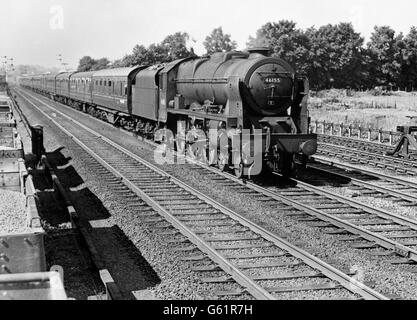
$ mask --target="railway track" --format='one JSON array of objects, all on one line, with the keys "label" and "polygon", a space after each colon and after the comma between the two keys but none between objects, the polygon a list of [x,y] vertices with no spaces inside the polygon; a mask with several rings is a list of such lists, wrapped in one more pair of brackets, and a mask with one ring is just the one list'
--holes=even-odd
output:
[{"label": "railway track", "polygon": [[335,158],[352,163],[366,165],[388,170],[399,174],[415,176],[417,175],[417,153],[412,152],[409,159],[384,155],[386,151],[392,150],[392,147],[377,143],[364,141],[356,139],[323,135],[318,135],[319,139],[317,155],[320,155]]},{"label": "railway track", "polygon": [[[69,217],[72,225],[80,236],[86,249],[86,250],[79,248],[80,251],[86,251],[98,273],[101,281],[106,290],[106,296],[97,295],[101,300],[103,297],[107,300],[123,300],[123,296],[118,286],[114,281],[101,256],[95,245],[94,241],[89,231],[88,231],[91,227],[87,221],[86,221],[78,214],[73,205],[68,194],[67,190],[62,183],[44,154],[40,160],[44,168],[44,177],[52,187],[56,194],[56,201],[61,203],[60,205]],[[28,137],[32,137],[31,128],[30,123],[12,96],[13,107],[13,111],[19,115],[18,119],[23,125]]]},{"label": "railway track", "polygon": [[[148,222],[157,224],[166,231],[166,237],[176,235],[168,229],[173,226],[185,236],[184,242],[175,238],[171,241],[178,244],[177,250],[191,253],[185,260],[201,262],[207,255],[217,266],[205,265],[194,268],[200,272],[212,272],[219,267],[230,276],[224,277],[210,276],[203,281],[218,283],[235,281],[240,285],[241,289],[218,292],[218,295],[233,296],[248,293],[257,299],[275,299],[280,293],[300,291],[309,292],[325,291],[344,292],[353,292],[355,297],[367,299],[385,299],[386,297],[365,286],[349,276],[280,238],[225,207],[140,157],[48,105],[40,99],[19,90],[20,95],[70,137],[87,152],[156,211],[159,215],[150,212],[146,218]],[[33,101],[40,103],[42,107],[38,106]],[[289,280],[292,285],[285,285]],[[52,111],[53,117],[47,113]]]},{"label": "railway track", "polygon": [[[394,148],[394,145],[389,145],[377,142],[360,139],[349,137],[345,137],[323,134],[318,134],[318,138],[319,142],[334,144],[342,145],[348,147],[371,152],[377,152],[381,154],[385,154],[385,152],[390,151]],[[417,150],[410,149],[411,156],[409,160],[417,160]]]},{"label": "railway track", "polygon": [[397,174],[415,176],[417,175],[417,161],[405,160],[399,158],[387,156],[380,154],[363,151],[331,144],[318,143],[317,155],[320,155],[345,161],[355,164],[365,165],[391,171]]},{"label": "railway track", "polygon": [[[352,247],[359,249],[371,249],[380,246],[391,251],[380,254],[384,255],[397,254],[406,258],[392,261],[394,263],[413,263],[417,261],[417,250],[413,247],[417,246],[417,224],[414,220],[395,214],[380,210],[345,197],[319,188],[295,179],[291,179],[292,187],[279,188],[275,186],[268,186],[264,187],[254,183],[237,179],[231,174],[220,172],[216,169],[207,167],[203,168],[200,164],[196,164],[195,170],[208,170],[213,175],[224,175],[224,182],[217,181],[231,187],[234,191],[244,193],[265,202],[281,213],[286,212],[288,216],[294,216],[300,221],[312,223],[317,227],[329,229],[323,232],[336,235],[353,234],[342,241],[352,241]],[[248,188],[258,192],[253,194],[246,193]],[[405,242],[404,238],[410,240]]]},{"label": "railway track", "polygon": [[417,183],[386,175],[382,173],[367,170],[350,165],[341,162],[328,160],[319,156],[315,156],[307,166],[307,169],[312,169],[320,174],[327,174],[339,177],[348,181],[347,187],[358,192],[358,195],[380,198],[392,201],[401,206],[417,206]]}]

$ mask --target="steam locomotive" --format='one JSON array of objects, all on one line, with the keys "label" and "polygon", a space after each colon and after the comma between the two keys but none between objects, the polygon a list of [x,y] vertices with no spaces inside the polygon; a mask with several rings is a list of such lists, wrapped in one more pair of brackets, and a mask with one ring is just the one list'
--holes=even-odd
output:
[{"label": "steam locomotive", "polygon": [[[90,72],[67,72],[63,73],[20,77],[20,85],[51,97],[55,100],[96,116],[117,126],[123,127],[148,137],[153,137],[158,128],[170,129],[174,135],[180,137],[182,132],[198,131],[213,138],[213,132],[218,132],[214,139],[214,144],[205,139],[204,150],[210,159],[210,163],[216,163],[221,170],[231,169],[239,177],[251,172],[250,168],[261,165],[263,170],[274,171],[286,175],[292,175],[296,164],[304,164],[317,150],[317,135],[308,133],[309,121],[307,105],[309,87],[307,78],[297,75],[289,64],[281,59],[270,57],[268,48],[252,48],[245,52],[235,51],[214,54],[206,57],[191,57],[159,65],[109,69]],[[195,141],[185,138],[185,148],[189,150]],[[245,145],[242,135],[250,136]],[[258,148],[253,147],[257,140]]]}]

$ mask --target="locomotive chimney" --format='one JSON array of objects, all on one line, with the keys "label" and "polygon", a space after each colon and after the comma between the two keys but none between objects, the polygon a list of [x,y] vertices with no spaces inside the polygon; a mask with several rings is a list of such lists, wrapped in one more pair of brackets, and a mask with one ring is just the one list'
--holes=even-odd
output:
[{"label": "locomotive chimney", "polygon": [[252,56],[252,54],[256,54],[266,56],[270,56],[270,49],[267,47],[252,47],[254,48],[250,48],[247,50]]}]

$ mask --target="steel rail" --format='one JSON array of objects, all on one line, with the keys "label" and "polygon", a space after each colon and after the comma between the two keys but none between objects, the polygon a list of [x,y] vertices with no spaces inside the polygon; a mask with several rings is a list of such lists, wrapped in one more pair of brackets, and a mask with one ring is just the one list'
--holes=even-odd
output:
[{"label": "steel rail", "polygon": [[21,110],[18,104],[15,100],[15,99],[12,94],[10,98],[11,101],[12,109],[16,111],[16,112],[19,116],[20,120],[19,122],[22,122],[29,137],[33,136],[32,135],[29,122],[26,117]]},{"label": "steel rail", "polygon": [[[25,99],[41,113],[58,127],[62,131],[103,166],[117,177],[130,189],[146,202],[152,208],[159,213],[193,242],[196,246],[210,257],[214,261],[221,266],[223,270],[230,274],[239,284],[246,288],[249,293],[258,299],[275,300],[274,296],[261,287],[255,282],[249,278],[242,272],[231,264],[227,259],[213,249],[205,242],[154,200],[145,193],[132,182],[98,155],[74,135],[46,113],[35,105],[22,94]],[[107,138],[103,137],[99,134],[81,124],[59,111],[54,110],[67,118],[98,138],[102,139],[107,142]],[[27,95],[50,108],[51,107],[28,93]],[[168,177],[167,173],[162,173],[163,176]],[[114,146],[112,140],[110,145]],[[119,151],[124,151],[122,147]]]},{"label": "steel rail", "polygon": [[[384,154],[376,154],[358,149],[352,150],[352,148],[349,148],[344,146],[336,145],[328,143],[318,142],[318,147],[323,146],[323,147],[331,149],[331,148],[336,149],[342,151],[338,154],[342,155],[346,155],[342,152],[346,152],[352,154],[358,154],[372,158],[378,158],[381,160],[388,162],[393,162],[399,165],[405,166],[406,164],[410,165],[413,169],[417,168],[417,162],[415,161],[406,159],[383,155]],[[320,152],[325,152],[325,150],[320,150],[319,148]],[[329,150],[333,153],[334,151]]]},{"label": "steel rail", "polygon": [[309,184],[296,179],[289,179],[302,188],[316,193],[349,205],[358,209],[361,209],[385,219],[391,220],[399,224],[404,225],[413,229],[417,231],[417,220],[405,217],[380,209],[376,209],[370,205],[365,204],[347,197],[337,194],[327,190],[323,190],[318,187]]},{"label": "steel rail", "polygon": [[[319,210],[274,192],[248,181],[243,181],[230,174],[208,166],[202,163],[188,159],[189,161],[215,173],[219,174],[242,185],[246,186],[258,192],[305,212],[315,216],[320,219],[331,223],[338,227],[346,230],[354,234],[359,235],[366,240],[374,242],[387,249],[392,250],[403,256],[417,262],[417,250],[411,249],[404,245],[369,231],[363,228]],[[385,219],[390,219],[399,224],[405,225],[413,230],[417,230],[417,223],[411,219],[403,217],[384,211],[375,209],[372,207],[339,195],[324,191],[302,182],[293,179],[294,182],[322,195],[327,196],[332,199],[346,203],[361,210],[366,209],[370,212]]]},{"label": "steel rail", "polygon": [[414,203],[417,202],[417,196],[413,196],[385,187],[378,186],[372,183],[352,177],[347,174],[336,172],[323,168],[318,167],[313,165],[308,165],[309,168],[322,172],[327,173],[341,177],[349,179],[355,186],[361,186],[371,190],[377,191],[375,192],[379,193],[386,194],[390,196]]},{"label": "steel rail", "polygon": [[[223,172],[198,161],[187,159],[188,161],[214,173],[221,175],[230,180],[247,187],[257,192],[298,209],[325,221],[329,222],[338,227],[346,230],[354,234],[359,235],[366,240],[374,242],[385,248],[393,251],[405,257],[417,262],[417,250],[411,249],[404,245],[379,235],[341,219],[299,202],[269,190],[254,183],[248,181],[244,181],[227,172]],[[312,186],[292,178],[292,181],[322,195],[327,196],[333,199],[350,205],[361,210],[366,209],[370,212],[383,218],[392,220],[398,224],[405,225],[413,230],[417,230],[417,221],[381,210],[375,209],[372,207],[350,199]]]},{"label": "steel rail", "polygon": [[[208,197],[169,174],[121,146],[61,112],[51,107],[42,101],[31,95],[26,94],[51,109],[57,112],[93,135],[163,176],[168,178],[174,183],[211,205],[223,213],[262,236],[266,240],[287,251],[304,262],[308,265],[320,271],[329,278],[339,283],[345,288],[360,295],[366,299],[388,299],[388,298],[345,274],[337,269],[301,249],[294,246],[238,214],[230,210],[214,200]],[[199,248],[208,255],[211,259],[217,263],[251,294],[256,298],[261,299],[275,299],[275,297],[257,284],[229,262],[223,256],[213,249],[204,241],[166,210],[123,175],[115,168],[109,164],[81,141],[46,113],[31,102],[25,97],[31,104],[92,156],[112,173],[118,177],[133,191],[158,212],[159,212],[172,224],[182,232]]]},{"label": "steel rail", "polygon": [[[219,170],[207,166],[203,164],[195,163],[198,165],[203,167],[208,170],[221,175],[233,181],[249,188],[257,192],[302,211],[328,222],[340,228],[360,236],[369,241],[374,242],[383,247],[399,254],[414,261],[417,261],[417,250],[411,249],[406,246],[358,226],[354,224],[321,211],[311,206],[306,205],[297,201],[281,195],[275,192],[269,190],[254,183],[247,181],[243,181],[228,173],[219,171]],[[405,218],[402,219],[414,226],[412,229],[417,229],[416,223]],[[363,205],[357,202],[358,208],[363,209]],[[402,218],[397,216],[394,218]]]},{"label": "steel rail", "polygon": [[[188,158],[188,161],[214,173],[220,174],[226,178],[249,188],[257,192],[267,196],[315,216],[320,219],[331,223],[354,234],[359,235],[365,239],[374,242],[387,249],[389,249],[405,257],[417,262],[417,250],[411,249],[406,246],[374,233],[365,229],[321,211],[312,207],[291,199],[269,190],[249,181],[244,181],[227,172],[223,172],[215,168],[208,166],[205,164]],[[404,225],[414,230],[417,230],[417,221],[379,209],[376,209],[370,206],[337,194],[333,193],[329,191],[325,191],[313,186],[295,179],[290,179],[295,183],[309,190],[319,194],[352,206],[361,210],[365,209],[369,212],[385,219],[391,220],[399,224]]]},{"label": "steel rail", "polygon": [[[333,140],[346,141],[346,143],[357,144],[364,146],[374,147],[374,148],[382,150],[391,150],[395,148],[395,145],[389,145],[385,143],[373,141],[363,140],[365,139],[359,139],[356,137],[352,137],[340,136],[325,134],[318,133],[318,138],[322,139]],[[412,150],[410,146],[410,150],[412,155],[416,155],[417,150],[413,149]]]},{"label": "steel rail", "polygon": [[378,172],[372,171],[352,165],[334,160],[330,160],[323,157],[324,156],[319,156],[315,155],[312,159],[316,159],[326,164],[343,169],[353,170],[360,171],[360,173],[364,173],[364,174],[378,178],[395,183],[402,184],[406,186],[410,186],[417,189],[417,183],[416,183],[399,178],[400,177],[391,176]]},{"label": "steel rail", "polygon": [[333,167],[352,171],[354,170],[358,173],[374,177],[383,180],[380,182],[392,182],[405,187],[416,189],[416,195],[412,195],[399,191],[386,187],[376,185],[373,183],[367,181],[352,177],[347,174],[332,171],[325,168],[316,167],[315,163],[308,163],[307,167],[323,172],[328,173],[349,179],[356,185],[364,186],[366,188],[378,191],[378,192],[387,194],[397,198],[400,198],[413,203],[417,202],[417,184],[397,178],[393,178],[386,175],[374,172],[356,167],[342,164],[344,163],[327,160],[318,156],[317,156],[312,159],[318,160],[318,163],[327,164]]}]

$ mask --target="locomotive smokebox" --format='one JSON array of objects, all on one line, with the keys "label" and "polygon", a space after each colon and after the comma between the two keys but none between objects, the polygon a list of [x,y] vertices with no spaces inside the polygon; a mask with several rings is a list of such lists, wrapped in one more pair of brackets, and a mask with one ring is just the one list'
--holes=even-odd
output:
[{"label": "locomotive smokebox", "polygon": [[268,57],[271,55],[271,52],[269,48],[267,47],[253,47],[246,50],[251,54],[259,54]]}]

